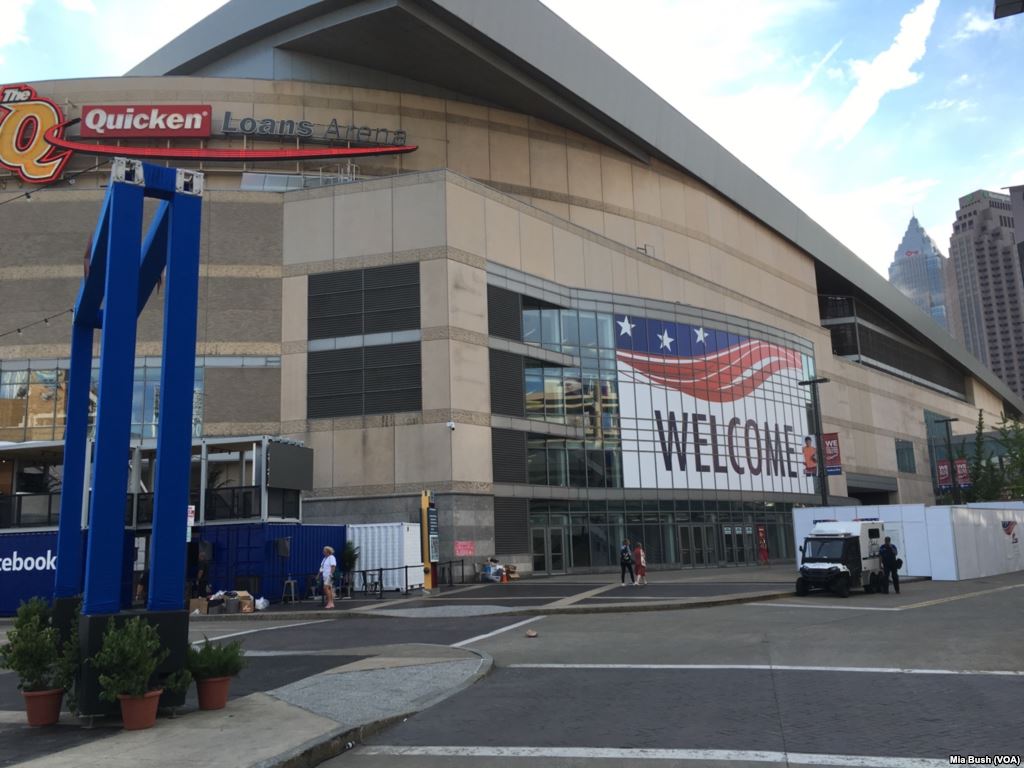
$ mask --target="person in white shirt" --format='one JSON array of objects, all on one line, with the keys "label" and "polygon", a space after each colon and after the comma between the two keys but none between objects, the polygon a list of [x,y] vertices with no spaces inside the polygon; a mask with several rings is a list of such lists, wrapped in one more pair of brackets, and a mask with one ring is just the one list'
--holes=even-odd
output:
[{"label": "person in white shirt", "polygon": [[323,551],[324,556],[320,566],[320,573],[323,584],[325,599],[325,609],[334,609],[333,577],[337,566],[337,562],[334,553],[334,549],[330,546],[324,546]]}]

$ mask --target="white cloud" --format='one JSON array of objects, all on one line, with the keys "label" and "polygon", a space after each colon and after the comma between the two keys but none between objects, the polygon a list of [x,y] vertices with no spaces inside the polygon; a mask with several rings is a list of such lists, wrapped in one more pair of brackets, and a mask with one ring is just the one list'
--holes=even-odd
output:
[{"label": "white cloud", "polygon": [[953,85],[960,87],[969,85],[973,82],[973,78],[969,74],[965,73],[956,78],[957,79],[953,81]]},{"label": "white cloud", "polygon": [[82,12],[92,14],[97,14],[97,9],[92,0],[61,0],[61,4],[65,10],[76,12]]},{"label": "white cloud", "polygon": [[902,18],[899,32],[888,49],[877,55],[871,62],[855,61],[850,64],[857,84],[832,116],[821,135],[819,147],[834,142],[844,145],[856,137],[878,109],[881,99],[889,92],[911,86],[920,80],[921,76],[910,68],[925,55],[926,41],[931,31],[940,0],[923,0],[918,6]]},{"label": "white cloud", "polygon": [[825,190],[819,195],[803,202],[804,209],[814,219],[879,273],[885,276],[894,252],[904,232],[912,210],[927,201],[929,191],[941,184],[938,179],[911,179],[901,176],[895,176],[872,184],[848,188],[834,186]]},{"label": "white cloud", "polygon": [[960,20],[960,27],[954,36],[953,40],[963,40],[998,29],[1000,22],[996,21],[993,17],[987,17],[979,14],[973,10],[963,14]]},{"label": "white cloud", "polygon": [[975,106],[974,102],[966,99],[959,100],[946,98],[946,99],[937,100],[930,103],[924,108],[928,110],[954,110],[958,112],[962,112]]},{"label": "white cloud", "polygon": [[33,4],[35,0],[4,0],[3,19],[0,25],[0,49],[16,43],[25,43],[30,38],[26,35],[27,17],[28,11]]},{"label": "white cloud", "polygon": [[846,78],[846,72],[840,67],[831,67],[826,69],[826,77],[830,80],[841,82],[845,82]]}]

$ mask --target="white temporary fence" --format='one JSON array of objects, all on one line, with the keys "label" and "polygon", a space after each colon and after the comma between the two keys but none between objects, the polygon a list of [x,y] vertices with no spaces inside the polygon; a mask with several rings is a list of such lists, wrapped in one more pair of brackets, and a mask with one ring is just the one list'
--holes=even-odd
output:
[{"label": "white temporary fence", "polygon": [[903,564],[899,574],[906,576],[925,576],[937,580],[963,580],[1024,570],[1024,556],[1021,552],[1020,539],[1024,533],[1024,504],[1017,502],[994,502],[954,506],[926,506],[922,504],[799,508],[793,510],[794,534],[797,546],[801,544],[817,520],[851,521],[857,519],[879,519],[885,523],[885,533],[898,548]]},{"label": "white temporary fence", "polygon": [[[347,525],[347,539],[360,548],[356,571],[384,569],[381,575],[384,590],[403,590],[407,587],[421,587],[424,582],[423,564],[421,546],[420,525],[415,523],[376,523],[378,524]],[[357,590],[363,586],[358,580],[354,585]]]}]

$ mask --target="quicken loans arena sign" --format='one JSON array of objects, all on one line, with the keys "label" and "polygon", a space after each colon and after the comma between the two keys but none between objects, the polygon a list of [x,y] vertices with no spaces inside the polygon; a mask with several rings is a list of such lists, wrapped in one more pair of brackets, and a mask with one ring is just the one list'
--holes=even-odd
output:
[{"label": "quicken loans arena sign", "polygon": [[[416,146],[406,144],[406,131],[341,124],[335,119],[326,126],[317,127],[308,121],[258,119],[250,117],[235,118],[227,111],[221,123],[221,132],[225,135],[316,140],[343,143],[348,146],[323,146],[277,149],[168,146],[132,147],[86,142],[81,139],[160,138],[206,138],[212,135],[212,105],[85,105],[81,117],[67,120],[59,107],[27,85],[0,86],[0,167],[15,172],[23,182],[42,184],[58,179],[72,154],[192,161],[293,161],[399,154],[415,151]],[[80,137],[70,138],[65,135],[66,129],[80,122]]]}]

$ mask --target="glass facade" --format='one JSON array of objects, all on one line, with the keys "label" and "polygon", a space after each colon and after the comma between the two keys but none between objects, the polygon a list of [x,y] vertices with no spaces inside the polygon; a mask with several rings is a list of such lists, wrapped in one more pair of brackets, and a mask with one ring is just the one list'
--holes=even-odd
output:
[{"label": "glass facade", "polygon": [[528,482],[532,484],[580,488],[656,488],[717,491],[814,493],[803,471],[802,440],[810,432],[810,394],[796,382],[814,376],[813,357],[791,340],[766,341],[700,324],[688,317],[682,322],[545,306],[523,297],[522,337],[526,344],[579,359],[579,366],[559,366],[539,357],[524,359],[525,416],[530,420],[576,428],[581,434],[571,437],[529,433],[527,449]]},{"label": "glass facade", "polygon": [[[618,549],[624,539],[643,543],[649,564],[687,567],[738,566],[795,559],[791,508],[789,504],[760,505],[743,503],[678,501],[575,502],[530,500],[531,551],[535,572],[547,572],[614,567],[618,565]],[[552,540],[565,543],[557,553],[550,552]]]},{"label": "glass facade", "polygon": [[[704,317],[696,310],[625,313],[558,307],[522,294],[522,342],[539,350],[523,359],[524,416],[539,426],[526,436],[527,483],[537,489],[529,502],[530,552],[535,572],[558,572],[616,567],[622,540],[643,541],[649,563],[682,567],[714,567],[794,560],[791,502],[770,501],[769,493],[814,494],[812,479],[804,473],[802,442],[812,423],[810,393],[796,382],[815,377],[810,344],[734,318]],[[551,486],[599,491],[574,502],[539,498]],[[658,500],[630,499],[630,491],[658,489]],[[572,357],[571,364],[553,362],[549,352]],[[620,489],[612,500],[608,489]]]},{"label": "glass facade", "polygon": [[[0,364],[0,442],[47,441],[63,439],[66,422],[66,399],[69,363],[67,359],[38,359],[34,360],[4,361]],[[137,358],[134,375],[131,434],[133,439],[155,438],[159,416],[161,363],[158,357]],[[215,367],[239,368],[280,366],[280,357],[239,357],[198,357],[195,373],[193,407],[193,436],[202,436],[204,377],[205,369]],[[98,392],[98,367],[93,367],[90,391],[89,424],[91,436]]]}]

